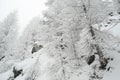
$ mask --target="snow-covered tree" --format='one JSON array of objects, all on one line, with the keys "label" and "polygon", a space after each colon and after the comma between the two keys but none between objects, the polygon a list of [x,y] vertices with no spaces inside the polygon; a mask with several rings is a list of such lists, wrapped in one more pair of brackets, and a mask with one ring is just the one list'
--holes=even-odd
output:
[{"label": "snow-covered tree", "polygon": [[15,59],[16,50],[17,42],[16,44],[17,40],[18,33],[17,18],[17,12],[16,11],[11,13],[1,22],[0,31],[0,65],[1,69],[0,67],[0,73],[2,73],[10,69],[11,69],[11,68],[13,65],[13,63],[9,63],[10,60],[15,60],[16,58]]},{"label": "snow-covered tree", "polygon": [[[48,10],[49,11],[44,14],[46,18],[46,22],[52,29],[54,26],[55,31],[54,34],[59,34],[57,35],[58,36],[54,35],[56,43],[54,44],[57,45],[58,51],[60,48],[59,55],[61,62],[62,69],[59,70],[62,70],[61,75],[62,73],[64,77],[62,79],[64,80],[67,75],[67,74],[64,73],[68,71],[64,69],[69,66],[65,66],[64,61],[64,57],[65,59],[67,58],[66,62],[69,64],[69,60],[70,58],[72,63],[72,61],[74,62],[70,65],[74,64],[74,67],[76,67],[80,66],[81,53],[82,53],[78,48],[77,45],[79,45],[79,40],[81,43],[82,38],[84,38],[84,36],[80,37],[80,33],[82,29],[85,30],[88,35],[86,39],[84,40],[86,45],[84,46],[83,50],[87,52],[82,54],[86,55],[85,56],[84,61],[87,57],[88,58],[96,53],[97,53],[99,57],[100,67],[102,69],[104,69],[106,67],[107,63],[107,61],[101,49],[101,47],[97,41],[99,40],[94,36],[97,36],[96,32],[95,34],[96,29],[93,28],[93,25],[98,24],[105,20],[110,12],[112,11],[112,3],[108,2],[105,2],[101,0],[83,0],[85,1],[79,0],[68,0],[70,1],[65,0],[59,1],[61,0],[48,0],[50,1],[46,4],[49,6]],[[87,45],[87,48],[84,48],[86,47]],[[72,57],[70,56],[71,54],[72,56]],[[88,61],[90,60],[88,59],[87,59]],[[70,52],[65,52],[68,51]],[[54,55],[56,55],[55,53]],[[68,53],[70,54],[67,54]]]},{"label": "snow-covered tree", "polygon": [[[103,77],[104,70],[108,71],[111,69],[111,65],[109,63],[114,59],[112,59],[110,54],[114,52],[116,52],[114,48],[111,44],[115,44],[117,40],[111,35],[106,32],[100,30],[95,28],[97,24],[97,26],[107,18],[109,13],[112,11],[112,2],[105,1],[101,0],[47,0],[49,1],[45,4],[48,6],[48,10],[44,13],[44,19],[41,20],[39,17],[37,17],[30,21],[19,40],[18,51],[16,55],[16,59],[22,59],[12,66],[10,71],[6,72],[12,74],[5,79],[9,80],[13,80],[11,79],[20,80],[72,80],[101,80]],[[35,49],[37,48],[38,50]],[[6,74],[1,74],[4,75]]]},{"label": "snow-covered tree", "polygon": [[[90,79],[92,80],[91,76],[92,76],[98,79],[101,79],[102,75],[98,76],[94,75],[98,70],[98,75],[99,73],[99,69],[105,69],[107,64],[106,58],[102,49],[102,45],[100,45],[99,40],[102,44],[101,40],[103,39],[103,34],[99,35],[100,31],[94,28],[93,25],[101,23],[107,16],[110,11],[111,13],[111,3],[107,3],[102,1],[103,0],[83,0],[85,1],[79,0],[50,0],[47,3],[48,9],[44,14],[44,19],[41,24],[39,18],[35,19],[32,20],[24,32],[22,37],[20,41],[22,41],[21,46],[19,53],[21,53],[19,57],[23,57],[23,59],[28,59],[32,56],[33,60],[36,60],[36,63],[32,66],[32,70],[27,70],[30,71],[30,72],[26,79],[30,79],[57,80],[74,80],[75,77],[77,80],[82,79],[80,74],[82,74],[88,78],[86,80]],[[31,52],[31,48],[35,43],[43,45],[43,49],[33,54]],[[97,61],[99,62],[93,64],[92,66],[88,66],[91,65],[93,61],[94,62],[96,55],[99,57]],[[91,56],[93,57],[92,61],[90,60]],[[87,65],[88,69],[85,69]],[[38,71],[37,68],[41,68]]]},{"label": "snow-covered tree", "polygon": [[19,48],[18,53],[22,53],[17,57],[20,57],[24,59],[26,58],[24,57],[30,57],[31,54],[32,56],[32,49],[34,45],[43,45],[51,41],[51,37],[49,36],[52,35],[48,32],[50,31],[48,26],[46,25],[44,25],[44,21],[39,18],[40,17],[36,17],[34,18],[33,18],[27,26],[22,35],[20,38],[18,48],[18,50]]},{"label": "snow-covered tree", "polygon": [[16,50],[14,50],[15,48],[15,43],[17,39],[17,34],[18,36],[17,31],[18,33],[17,29],[18,31],[17,20],[17,15],[16,11],[11,13],[4,19],[5,20],[1,23],[0,30],[1,33],[0,38],[0,46],[1,46],[0,50],[0,54],[1,56],[0,57],[6,56],[10,55],[8,56],[12,56],[14,51]]},{"label": "snow-covered tree", "polygon": [[120,0],[113,0],[113,1],[115,8],[114,8],[119,15],[120,13]]}]

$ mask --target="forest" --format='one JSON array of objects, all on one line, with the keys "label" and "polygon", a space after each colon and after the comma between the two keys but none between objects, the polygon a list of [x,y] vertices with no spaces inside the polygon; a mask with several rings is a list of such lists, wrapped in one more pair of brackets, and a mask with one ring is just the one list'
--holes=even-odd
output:
[{"label": "forest", "polygon": [[33,18],[26,27],[19,37],[18,13],[17,11],[11,12],[4,20],[0,22],[0,80],[111,80],[116,79],[114,80],[119,80],[120,68],[120,34],[116,34],[119,36],[116,36],[112,33],[115,32],[114,28],[120,29],[120,0],[48,0],[45,4],[48,8],[43,13],[43,17],[38,16]]}]

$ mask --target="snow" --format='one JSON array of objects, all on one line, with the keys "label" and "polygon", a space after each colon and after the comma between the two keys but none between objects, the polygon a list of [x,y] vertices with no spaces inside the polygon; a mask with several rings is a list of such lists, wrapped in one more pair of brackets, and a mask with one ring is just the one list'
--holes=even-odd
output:
[{"label": "snow", "polygon": [[112,71],[111,69],[110,73],[105,73],[103,80],[115,80],[113,79],[118,80],[120,79],[120,74],[119,76],[120,72],[120,53],[115,53],[111,55],[115,56],[114,57],[114,61],[109,65],[113,66]]},{"label": "snow", "polygon": [[[101,31],[102,30],[110,33],[116,37],[119,37],[120,39],[120,34],[119,36],[120,32],[120,15],[115,15],[113,16],[108,18],[106,22],[105,20],[102,24],[104,26],[105,25],[109,25],[106,27],[102,27]],[[107,24],[108,21],[109,23],[109,20],[112,20],[110,24]]]},{"label": "snow", "polygon": [[[79,27],[76,28],[76,24],[75,26],[71,24],[73,28],[69,28],[71,27],[70,24],[68,29],[68,23],[63,23],[62,27],[54,27],[54,28],[41,24],[40,26],[40,20],[38,19],[31,21],[34,23],[29,24],[30,28],[26,30],[25,37],[21,39],[22,40],[23,39],[22,48],[20,47],[21,51],[16,52],[16,55],[20,56],[16,59],[7,59],[12,55],[5,55],[8,57],[1,61],[0,62],[0,67],[1,65],[0,74],[0,80],[111,80],[116,79],[114,80],[119,80],[120,69],[120,34],[119,36],[120,30],[120,22],[120,17],[119,15],[115,15],[115,16],[107,18],[107,20],[106,20],[100,24],[95,24],[93,29],[90,26],[86,27],[80,28],[80,30],[75,30]],[[32,54],[31,52],[34,44],[37,44],[38,46],[42,45],[43,47]],[[108,62],[107,67],[106,65],[104,69],[100,68],[101,64],[100,60],[105,58]],[[95,56],[95,60],[90,64],[86,63],[89,59],[88,58],[93,55]],[[98,26],[102,24],[101,29],[100,29],[94,28]],[[56,22],[54,25],[54,20],[52,24],[51,25],[56,26]],[[113,29],[112,26],[117,23]],[[111,20],[113,20],[109,23],[107,23]],[[15,78],[13,76],[17,75]],[[19,58],[19,57],[23,57],[24,58]],[[72,12],[70,11],[68,10],[68,12]],[[90,34],[94,33],[94,35]],[[26,37],[26,41],[24,41],[25,39]],[[67,7],[66,10],[67,12]],[[49,28],[51,29],[46,29]]]},{"label": "snow", "polygon": [[118,24],[113,28],[109,30],[111,33],[112,34],[115,36],[120,38],[120,23]]},{"label": "snow", "polygon": [[[100,32],[97,32],[97,36],[98,35],[106,41],[104,45],[101,43],[100,45],[108,47],[107,54],[104,56],[111,57],[115,60],[109,62],[107,69],[110,65],[111,68],[110,71],[104,70],[106,71],[102,71],[92,68],[97,64],[99,66],[98,56],[96,56],[96,58],[92,65],[87,65],[86,60],[87,56],[89,52],[89,45],[87,48],[86,39],[90,39],[90,34],[89,36],[87,29],[88,28],[84,29],[82,34],[80,34],[80,36],[81,40],[77,43],[78,53],[82,52],[83,53],[87,53],[85,54],[78,55],[80,56],[85,55],[86,57],[82,59],[81,58],[81,63],[79,67],[75,67],[75,65],[74,61],[76,61],[77,60],[73,60],[73,63],[69,59],[68,62],[70,64],[64,65],[65,70],[67,71],[66,76],[67,77],[69,77],[69,80],[89,80],[91,75],[93,74],[94,70],[96,70],[96,74],[104,78],[101,80],[111,80],[115,79],[118,80],[119,78],[120,68],[119,70],[120,64],[120,53],[118,53],[118,50],[120,50],[120,47],[119,39],[117,39],[111,35],[110,34],[102,33],[102,37]],[[10,64],[14,63],[11,69],[5,72],[0,74],[0,80],[6,80],[11,77],[12,80],[13,74],[14,76],[12,69],[14,67],[18,70],[22,69],[23,71],[19,76],[14,79],[15,80],[24,80],[28,79],[29,80],[33,78],[35,78],[37,80],[49,80],[54,79],[52,80],[59,78],[59,79],[63,77],[63,74],[61,74],[62,70],[63,69],[59,67],[61,66],[60,64],[58,54],[54,54],[56,53],[56,49],[55,51],[54,47],[56,43],[54,41],[54,45],[53,43],[50,43],[44,46],[44,48],[33,54],[29,57],[21,61],[12,62],[14,61],[9,62],[12,63]],[[85,34],[87,36],[83,37]],[[110,45],[111,47],[110,49],[109,47]],[[51,56],[54,55],[56,56]],[[82,43],[82,47],[81,45]],[[107,44],[109,45],[106,45]]]},{"label": "snow", "polygon": [[10,70],[4,73],[0,74],[0,80],[6,80],[12,75],[14,75],[10,72],[12,71]]}]

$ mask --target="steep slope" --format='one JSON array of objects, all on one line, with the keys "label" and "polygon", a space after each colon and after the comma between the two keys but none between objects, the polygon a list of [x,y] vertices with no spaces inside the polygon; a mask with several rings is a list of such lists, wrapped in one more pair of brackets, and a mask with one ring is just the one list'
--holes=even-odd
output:
[{"label": "steep slope", "polygon": [[[32,57],[30,57],[22,61],[10,61],[5,64],[12,64],[13,66],[9,69],[6,71],[0,73],[0,80],[112,80],[112,76],[113,74],[115,78],[116,77],[118,72],[120,72],[119,70],[120,64],[119,66],[120,48],[120,43],[118,39],[117,39],[113,36],[112,35],[102,31],[102,32],[95,29],[94,30],[94,31],[96,35],[96,41],[97,42],[91,41],[91,37],[89,33],[89,29],[88,28],[84,28],[79,35],[80,37],[79,41],[75,44],[78,57],[77,62],[76,60],[74,56],[75,55],[69,54],[70,52],[68,51],[71,51],[70,44],[67,44],[68,47],[63,47],[66,48],[62,51],[58,50],[58,48],[56,48],[57,43],[53,42],[52,42],[43,46],[45,47],[33,54]],[[99,57],[97,53],[91,54],[92,47],[91,46],[89,43],[95,43],[99,44],[100,48],[102,51],[105,58],[107,59],[108,63],[105,69],[101,69],[100,66]],[[91,64],[87,64],[88,58],[91,55],[95,55],[95,59]],[[95,52],[94,50],[93,52]]]}]

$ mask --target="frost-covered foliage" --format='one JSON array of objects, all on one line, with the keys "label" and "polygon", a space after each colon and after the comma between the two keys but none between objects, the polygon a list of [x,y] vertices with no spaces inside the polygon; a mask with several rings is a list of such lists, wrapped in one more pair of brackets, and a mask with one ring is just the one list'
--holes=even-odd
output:
[{"label": "frost-covered foliage", "polygon": [[13,63],[12,63],[8,61],[16,59],[14,55],[16,52],[16,48],[17,34],[18,30],[17,32],[18,28],[17,23],[17,14],[18,13],[15,12],[11,13],[5,18],[3,22],[1,22],[0,29],[0,65],[1,69],[0,67],[0,73],[4,72],[10,69],[11,68]]},{"label": "frost-covered foliage", "polygon": [[[105,22],[106,24],[107,20],[111,22],[109,25],[106,26],[110,27],[111,25],[110,24],[114,24],[114,20],[119,22],[119,18],[115,19],[115,18],[111,20],[111,17],[112,18],[110,13],[113,12],[113,2],[106,1],[100,0],[47,0],[49,1],[45,4],[48,6],[48,10],[44,12],[44,19],[40,19],[39,17],[36,17],[32,20],[30,22],[27,26],[22,35],[19,39],[17,46],[17,52],[13,55],[17,58],[16,59],[7,61],[5,63],[1,61],[2,70],[4,68],[7,70],[2,71],[0,75],[0,80],[106,80],[104,79],[109,80],[106,74],[110,74],[110,72],[114,71],[115,68],[119,68],[114,65],[114,63],[116,64],[120,59],[117,57],[120,57],[119,52],[120,46],[119,39],[115,37],[107,31],[105,33],[105,28],[100,29],[100,26],[105,27]],[[2,77],[5,76],[7,77]]]},{"label": "frost-covered foliage", "polygon": [[51,30],[49,29],[48,25],[44,25],[44,21],[39,18],[40,17],[35,17],[34,19],[30,21],[30,22],[27,26],[23,33],[23,34],[20,38],[19,42],[18,47],[19,48],[21,49],[18,49],[18,53],[22,53],[18,55],[19,59],[21,57],[23,59],[26,57],[30,57],[32,50],[33,46],[36,45],[46,45],[44,44],[48,43],[52,41],[52,37],[50,33]]},{"label": "frost-covered foliage", "polygon": [[15,12],[11,13],[5,18],[3,22],[1,22],[0,29],[0,48],[1,46],[0,51],[0,58],[4,56],[9,56],[7,55],[12,56],[14,51],[16,50],[14,50],[15,48],[15,44],[16,46],[15,42],[17,39],[17,28],[18,30],[17,21],[17,14],[18,13]]},{"label": "frost-covered foliage", "polygon": [[[117,52],[117,48],[119,47],[115,45],[119,45],[118,40],[110,34],[96,30],[95,31],[97,37],[96,38],[99,45],[100,45],[104,55],[108,60],[109,63],[108,64],[106,68],[106,70],[100,70],[99,66],[100,68],[99,58],[97,54],[95,54],[95,61],[90,65],[87,64],[87,58],[90,53],[91,50],[89,42],[92,42],[88,40],[92,37],[89,35],[89,29],[85,28],[86,29],[83,29],[79,35],[79,36],[83,38],[79,38],[81,39],[76,43],[77,56],[78,58],[74,57],[74,55],[71,51],[70,45],[66,44],[67,46],[68,47],[63,47],[57,46],[56,48],[56,43],[53,42],[48,44],[44,46],[44,48],[37,52],[32,55],[33,56],[25,59],[26,60],[14,62],[14,66],[13,67],[15,67],[16,71],[18,71],[22,70],[21,74],[18,75],[15,79],[16,80],[33,80],[31,79],[40,80],[57,80],[55,79],[61,80],[59,79],[66,80],[81,80],[79,79],[86,80],[97,80],[104,79],[104,76],[102,75],[109,73],[109,71],[111,72],[117,66],[113,65],[119,58],[116,58],[115,55],[119,55]],[[13,73],[13,68],[12,69],[2,74],[1,75],[0,79],[6,80],[8,79],[10,80],[15,78],[14,77],[15,73]],[[1,77],[4,76],[7,75],[7,77]],[[85,35],[87,36],[84,36]]]},{"label": "frost-covered foliage", "polygon": [[120,13],[120,0],[113,0],[114,2],[115,9],[119,15]]}]

